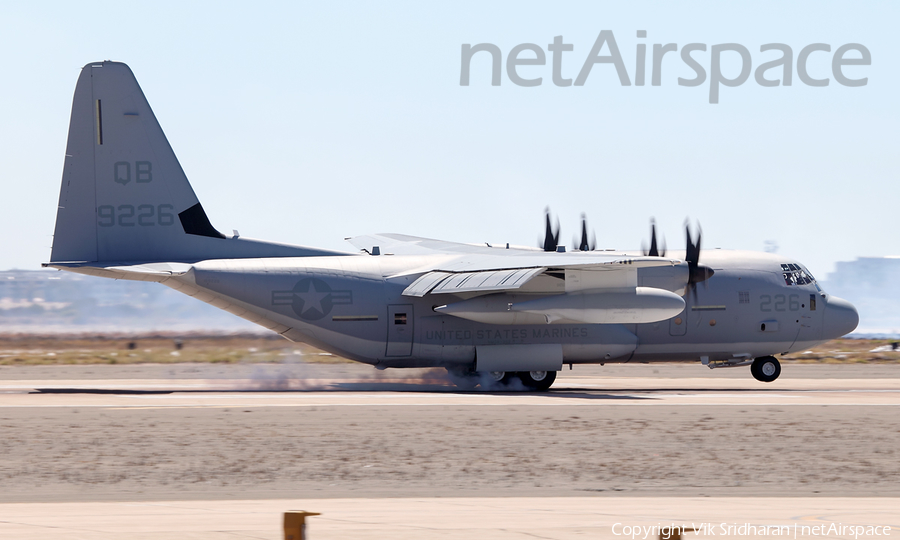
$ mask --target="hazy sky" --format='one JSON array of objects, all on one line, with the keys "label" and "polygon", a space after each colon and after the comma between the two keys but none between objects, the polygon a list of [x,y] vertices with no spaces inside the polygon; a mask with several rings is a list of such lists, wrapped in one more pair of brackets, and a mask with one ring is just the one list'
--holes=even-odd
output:
[{"label": "hazy sky", "polygon": [[[343,237],[376,232],[396,232],[464,242],[508,242],[535,245],[541,233],[544,206],[560,216],[563,240],[570,244],[585,211],[602,247],[634,250],[649,236],[648,218],[655,216],[670,248],[684,248],[682,224],[687,216],[702,222],[705,247],[764,250],[766,240],[777,242],[781,254],[800,260],[822,278],[842,259],[900,254],[898,230],[898,91],[900,52],[896,37],[897,3],[669,3],[605,2],[534,3],[162,2],[23,2],[0,7],[0,47],[5,75],[0,90],[0,227],[0,268],[35,269],[49,258],[72,96],[81,66],[104,58],[128,63],[135,73],[213,224],[222,231],[240,230],[242,236],[351,251]],[[709,105],[709,80],[697,87],[678,86],[677,79],[695,76],[679,55],[688,43],[744,45],[751,52],[753,69],[781,53],[760,51],[761,44],[786,43],[793,49],[793,86],[761,87],[752,76],[740,87],[720,87],[720,104]],[[552,56],[546,47],[559,35],[575,49],[563,55],[562,77],[575,79],[598,34],[612,30],[633,86],[622,87],[611,64],[596,64],[584,86],[559,87],[552,83]],[[862,43],[871,53],[871,65],[844,68],[850,78],[868,77],[868,86],[853,89],[837,84],[831,72],[831,55],[844,43]],[[542,46],[548,64],[517,68],[524,78],[543,77],[543,85],[529,88],[514,85],[506,73],[506,54],[521,42]],[[663,57],[661,86],[650,86],[652,60],[648,52],[646,86],[634,86],[636,44],[676,43],[679,51]],[[500,87],[491,86],[489,55],[481,52],[472,63],[470,87],[460,86],[461,44],[497,44],[504,56]],[[832,79],[826,88],[801,83],[795,66],[801,49],[812,43],[830,44],[832,53],[814,52],[807,61],[810,77]],[[733,78],[740,70],[737,53],[723,53],[723,74]],[[693,55],[709,73],[711,48]],[[779,68],[766,76],[781,78]]]}]

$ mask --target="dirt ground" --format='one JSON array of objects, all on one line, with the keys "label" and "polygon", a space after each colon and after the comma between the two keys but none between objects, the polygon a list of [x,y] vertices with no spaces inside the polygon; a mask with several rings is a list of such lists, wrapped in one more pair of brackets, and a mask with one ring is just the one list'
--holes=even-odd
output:
[{"label": "dirt ground", "polygon": [[72,335],[64,334],[42,335],[0,333],[0,365],[67,365],[90,364],[177,364],[187,362],[214,363],[257,363],[280,362],[301,359],[305,362],[348,362],[300,343],[292,343],[275,334],[241,334],[227,335],[193,334],[84,334]]}]

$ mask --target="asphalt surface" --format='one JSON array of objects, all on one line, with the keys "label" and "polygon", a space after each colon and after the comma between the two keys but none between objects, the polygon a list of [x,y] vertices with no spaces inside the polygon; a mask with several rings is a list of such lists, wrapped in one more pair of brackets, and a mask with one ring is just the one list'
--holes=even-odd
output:
[{"label": "asphalt surface", "polygon": [[786,365],[781,378],[770,385],[754,381],[745,368],[713,370],[691,365],[591,366],[563,372],[550,392],[458,391],[436,370],[385,371],[349,364],[296,365],[76,366],[53,369],[44,366],[0,369],[0,538],[118,538],[131,526],[136,538],[279,538],[280,512],[297,507],[329,513],[313,526],[317,538],[526,538],[533,527],[541,538],[614,537],[608,519],[703,520],[713,508],[720,520],[805,520],[854,511],[855,520],[899,525],[900,479],[900,365]]}]

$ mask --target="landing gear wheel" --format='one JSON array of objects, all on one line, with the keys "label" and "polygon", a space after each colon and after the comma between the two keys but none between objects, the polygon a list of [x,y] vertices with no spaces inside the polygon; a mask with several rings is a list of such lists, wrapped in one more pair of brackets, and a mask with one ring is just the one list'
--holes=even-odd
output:
[{"label": "landing gear wheel", "polygon": [[767,356],[756,358],[751,365],[751,373],[753,377],[762,382],[771,382],[777,379],[781,372],[781,367],[779,362],[774,356]]},{"label": "landing gear wheel", "polygon": [[493,371],[491,372],[481,373],[480,383],[483,390],[504,390],[509,384],[515,376],[513,372]]},{"label": "landing gear wheel", "polygon": [[514,374],[510,372],[496,371],[488,372],[488,378],[490,382],[505,384],[509,383],[512,378]]},{"label": "landing gear wheel", "polygon": [[448,376],[451,382],[458,388],[462,390],[473,390],[480,382],[478,375],[473,371],[469,370],[455,369],[447,368]]},{"label": "landing gear wheel", "polygon": [[516,374],[526,388],[539,391],[545,391],[549,389],[555,380],[557,375],[557,371],[532,371],[528,372],[520,372]]}]

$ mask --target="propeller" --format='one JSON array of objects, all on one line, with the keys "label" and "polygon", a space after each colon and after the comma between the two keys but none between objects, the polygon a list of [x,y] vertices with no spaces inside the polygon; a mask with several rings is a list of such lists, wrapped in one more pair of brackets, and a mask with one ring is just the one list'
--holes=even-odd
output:
[{"label": "propeller", "polygon": [[596,236],[592,233],[589,240],[588,234],[586,216],[583,212],[581,215],[581,238],[580,242],[573,242],[579,251],[592,251],[596,249]]},{"label": "propeller", "polygon": [[707,286],[706,282],[714,273],[713,269],[699,264],[701,245],[702,230],[698,224],[697,229],[696,242],[693,242],[689,221],[685,220],[686,242],[686,252],[685,259],[688,265],[689,272],[688,285],[691,289],[696,302],[697,296],[696,287],[697,283],[704,282],[704,286]]},{"label": "propeller", "polygon": [[651,218],[651,241],[649,251],[645,247],[643,250],[643,255],[648,256],[664,257],[666,254],[666,248],[664,240],[663,241],[661,250],[658,248],[655,219]]},{"label": "propeller", "polygon": [[542,247],[544,251],[551,252],[556,252],[559,242],[560,228],[558,218],[556,223],[555,232],[551,224],[551,219],[549,207],[545,208],[545,234]]}]

